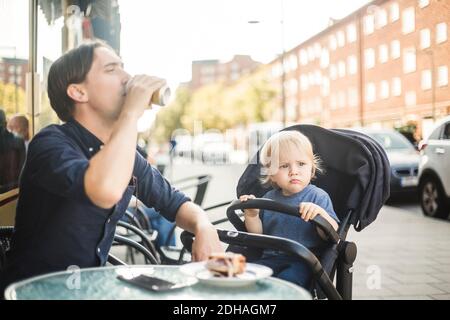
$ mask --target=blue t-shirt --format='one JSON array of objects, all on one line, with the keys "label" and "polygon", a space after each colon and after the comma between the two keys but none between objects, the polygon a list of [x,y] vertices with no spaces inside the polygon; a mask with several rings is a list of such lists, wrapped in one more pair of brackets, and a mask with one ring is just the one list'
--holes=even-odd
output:
[{"label": "blue t-shirt", "polygon": [[[318,235],[314,224],[310,222],[306,222],[299,216],[297,217],[268,210],[261,210],[260,215],[263,227],[263,234],[286,238],[300,243],[309,249],[319,248],[323,244],[323,240]],[[302,202],[311,202],[317,204],[327,212],[335,221],[340,222],[334,211],[330,197],[324,190],[311,184],[299,192],[290,196],[283,195],[281,189],[274,189],[267,192],[263,197],[269,199],[289,205],[293,206],[297,206]],[[273,251],[265,250],[265,256],[270,255],[275,253]]]}]

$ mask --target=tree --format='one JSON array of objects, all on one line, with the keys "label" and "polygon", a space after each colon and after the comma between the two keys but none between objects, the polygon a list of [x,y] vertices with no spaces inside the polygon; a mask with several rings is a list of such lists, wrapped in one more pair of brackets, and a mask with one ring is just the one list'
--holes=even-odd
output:
[{"label": "tree", "polygon": [[186,107],[189,103],[191,99],[191,93],[189,89],[184,87],[181,87],[176,90],[175,100],[167,106],[162,108],[158,113],[155,122],[155,124],[151,132],[152,139],[156,140],[157,142],[161,142],[168,141],[171,137],[173,132],[177,129],[183,127],[182,122],[182,117],[184,116]]},{"label": "tree", "polygon": [[[18,113],[26,113],[25,96],[25,91],[21,87],[17,87],[17,91],[15,85],[10,83],[6,84],[0,81],[0,108],[4,108],[5,112],[8,117],[11,115]],[[17,110],[16,107],[16,92],[17,94]]]}]

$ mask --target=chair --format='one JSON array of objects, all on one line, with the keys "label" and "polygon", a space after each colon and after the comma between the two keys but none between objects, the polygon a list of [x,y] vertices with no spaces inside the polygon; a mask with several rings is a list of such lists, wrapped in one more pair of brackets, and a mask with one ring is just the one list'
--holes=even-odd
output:
[{"label": "chair", "polygon": [[[314,281],[312,287],[308,288],[315,297],[339,300],[352,298],[352,278],[353,266],[357,253],[356,244],[346,240],[348,231],[352,224],[356,231],[360,232],[376,219],[380,209],[389,196],[389,164],[386,154],[378,143],[366,135],[348,130],[328,130],[314,125],[296,125],[283,130],[298,130],[307,136],[313,144],[314,152],[321,158],[325,171],[325,175],[320,175],[313,183],[327,192],[332,200],[335,211],[341,221],[337,233],[326,220],[318,215],[312,222],[326,234],[324,241],[325,249],[315,254],[301,244],[284,238],[246,233],[244,223],[234,211],[249,208],[265,209],[299,217],[297,208],[267,199],[256,199],[242,202],[235,200],[227,210],[227,217],[237,231],[218,230],[220,240],[229,244],[228,251],[243,253],[249,262],[256,260],[264,249],[280,250],[297,257],[305,262],[313,272]],[[253,194],[258,197],[262,196],[271,188],[263,188],[258,182],[261,168],[258,152],[250,165],[246,168],[237,185],[237,196],[244,194]],[[185,247],[190,250],[193,238],[192,234],[183,231],[181,239]],[[333,284],[333,280],[336,275],[336,288]]]},{"label": "chair", "polygon": [[[181,191],[186,191],[195,188],[195,193],[192,201],[197,205],[202,206],[209,183],[212,179],[212,175],[205,174],[203,175],[191,176],[174,181],[172,185]],[[166,243],[161,246],[154,245],[162,264],[180,264],[190,261],[190,258],[186,256],[187,252],[182,248],[170,245],[169,241],[175,235],[176,226],[173,225],[166,239]],[[147,208],[143,203],[139,202],[135,210],[127,210],[126,214],[131,224],[147,234],[156,237],[158,236],[158,231],[154,230],[151,222],[146,213]],[[150,240],[154,243],[154,238]],[[134,258],[131,258],[133,264]],[[136,238],[135,240],[139,242]]]}]

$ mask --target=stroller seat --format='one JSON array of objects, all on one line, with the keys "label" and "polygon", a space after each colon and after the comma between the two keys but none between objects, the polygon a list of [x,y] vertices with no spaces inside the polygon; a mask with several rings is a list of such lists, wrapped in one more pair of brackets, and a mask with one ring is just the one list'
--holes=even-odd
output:
[{"label": "stroller seat", "polygon": [[[313,125],[296,125],[283,130],[297,130],[307,136],[312,143],[314,152],[321,158],[324,173],[318,176],[312,183],[326,191],[331,198],[336,214],[341,222],[337,233],[323,217],[317,216],[311,221],[328,236],[324,241],[324,249],[318,257],[301,244],[283,238],[247,233],[243,222],[235,211],[250,208],[265,209],[296,216],[300,219],[297,207],[290,206],[267,199],[254,199],[243,202],[235,200],[227,210],[227,216],[237,231],[218,230],[220,240],[231,245],[226,250],[244,254],[250,262],[258,258],[264,249],[271,249],[283,251],[305,261],[313,271],[314,281],[313,287],[309,288],[318,298],[341,299],[352,299],[352,279],[353,263],[356,258],[356,244],[345,240],[351,224],[358,233],[375,220],[382,206],[389,196],[389,187],[390,169],[386,154],[378,143],[366,135],[349,130],[333,129],[329,130]],[[258,151],[249,164],[239,180],[236,191],[238,199],[243,194],[253,194],[259,198],[263,196],[271,187],[265,188],[259,183],[261,168]],[[182,236],[183,243],[189,248],[193,237],[185,232]],[[336,288],[333,284],[333,279],[336,274]]]}]

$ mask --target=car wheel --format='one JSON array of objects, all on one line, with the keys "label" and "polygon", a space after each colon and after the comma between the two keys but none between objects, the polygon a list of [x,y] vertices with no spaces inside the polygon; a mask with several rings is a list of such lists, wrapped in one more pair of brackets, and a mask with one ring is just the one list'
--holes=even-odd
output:
[{"label": "car wheel", "polygon": [[419,188],[420,192],[420,201],[423,213],[427,216],[437,218],[446,219],[449,215],[449,209],[446,197],[441,186],[439,182],[436,178],[430,177],[426,177],[421,183]]}]

